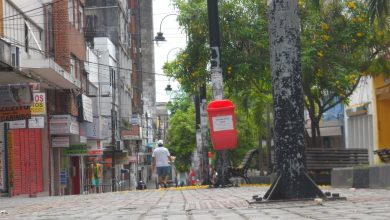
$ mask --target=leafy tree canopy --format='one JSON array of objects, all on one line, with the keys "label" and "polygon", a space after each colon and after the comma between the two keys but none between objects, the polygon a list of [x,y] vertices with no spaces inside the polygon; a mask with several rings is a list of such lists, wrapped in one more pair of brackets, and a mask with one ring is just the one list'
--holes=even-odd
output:
[{"label": "leafy tree canopy", "polygon": [[191,165],[191,157],[193,152],[196,147],[195,124],[195,113],[193,105],[189,104],[191,99],[187,96],[177,96],[174,100],[168,107],[171,112],[171,116],[169,120],[169,125],[167,139],[167,146],[170,151],[172,155],[176,157],[175,164],[177,171],[182,172],[187,172]]}]

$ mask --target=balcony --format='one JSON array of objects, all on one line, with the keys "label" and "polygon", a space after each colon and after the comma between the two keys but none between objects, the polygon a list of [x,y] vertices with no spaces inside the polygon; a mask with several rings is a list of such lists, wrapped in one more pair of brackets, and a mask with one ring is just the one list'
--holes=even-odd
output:
[{"label": "balcony", "polygon": [[31,73],[39,77],[48,83],[53,85],[61,89],[76,89],[80,88],[81,84],[80,80],[77,79],[72,75],[66,71],[60,66],[51,58],[45,58],[39,59],[24,59],[22,65],[21,70],[27,73]]},{"label": "balcony", "polygon": [[26,83],[30,83],[37,82],[36,79],[35,79],[27,74],[20,71],[19,72],[18,68],[11,62],[16,61],[12,59],[12,49],[11,45],[3,40],[0,40],[0,84],[7,84]]}]

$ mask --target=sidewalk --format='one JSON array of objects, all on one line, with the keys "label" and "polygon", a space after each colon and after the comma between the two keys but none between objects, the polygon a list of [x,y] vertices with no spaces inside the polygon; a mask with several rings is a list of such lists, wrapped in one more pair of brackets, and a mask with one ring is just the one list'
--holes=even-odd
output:
[{"label": "sidewalk", "polygon": [[225,220],[252,219],[285,219],[289,220],[302,219],[313,219],[317,220],[326,219],[365,219],[390,219],[390,190],[378,189],[342,189],[322,188],[324,192],[340,193],[340,196],[347,197],[347,201],[323,201],[321,205],[313,201],[278,202],[255,204],[249,204],[246,200],[251,200],[253,195],[263,195],[269,187],[247,186],[240,187],[205,189],[174,188],[155,190],[143,190],[73,196],[26,198],[0,198],[0,209],[9,214],[0,214],[0,219],[123,219],[146,219],[151,220],[156,219],[179,220],[183,219],[196,220],[221,219]]}]

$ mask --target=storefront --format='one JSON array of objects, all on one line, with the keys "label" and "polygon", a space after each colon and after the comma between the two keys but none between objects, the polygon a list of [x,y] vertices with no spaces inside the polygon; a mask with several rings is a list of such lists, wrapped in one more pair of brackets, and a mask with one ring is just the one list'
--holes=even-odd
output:
[{"label": "storefront", "polygon": [[54,185],[55,195],[62,195],[79,194],[83,193],[82,171],[85,164],[83,156],[87,155],[87,147],[85,143],[80,143],[80,133],[79,124],[76,118],[70,115],[51,115],[49,123],[50,125],[51,145],[53,152],[53,157]]}]

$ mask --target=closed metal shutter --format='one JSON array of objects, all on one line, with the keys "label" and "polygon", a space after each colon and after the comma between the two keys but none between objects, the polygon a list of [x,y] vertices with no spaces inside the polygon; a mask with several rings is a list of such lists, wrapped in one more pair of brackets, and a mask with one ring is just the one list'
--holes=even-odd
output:
[{"label": "closed metal shutter", "polygon": [[349,117],[347,121],[348,128],[347,133],[348,141],[347,148],[353,148],[368,149],[369,159],[371,165],[374,161],[374,157],[373,153],[374,149],[373,132],[373,126],[372,115],[361,115],[359,116]]},{"label": "closed metal shutter", "polygon": [[8,168],[12,169],[13,180],[12,183],[12,195],[28,194],[32,194],[43,191],[42,166],[42,129],[18,129],[9,131],[12,134],[8,136],[12,138],[12,142],[11,142],[13,146],[9,146],[10,151],[12,148],[12,165]]}]

